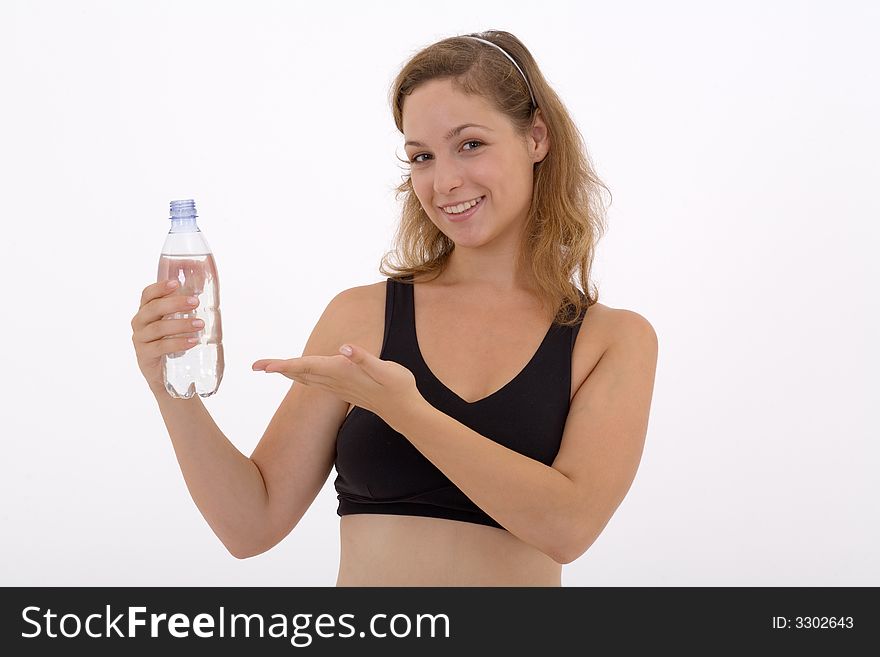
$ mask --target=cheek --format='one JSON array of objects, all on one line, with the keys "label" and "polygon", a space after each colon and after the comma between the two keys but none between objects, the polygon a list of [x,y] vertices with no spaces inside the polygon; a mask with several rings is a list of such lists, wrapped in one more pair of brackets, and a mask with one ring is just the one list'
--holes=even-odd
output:
[{"label": "cheek", "polygon": [[517,208],[524,203],[528,203],[534,181],[531,169],[527,167],[507,166],[502,171],[498,170],[487,179],[487,188],[492,190],[498,195],[497,204]]},{"label": "cheek", "polygon": [[412,183],[413,189],[416,196],[425,211],[430,214],[431,208],[431,200],[433,196],[433,193],[430,182],[412,177]]},{"label": "cheek", "polygon": [[496,157],[493,152],[493,157],[484,157],[474,161],[473,166],[468,169],[468,178],[475,188],[481,189],[492,195],[493,200],[498,204],[505,203],[520,190],[523,182],[523,177],[521,168],[514,157],[518,154],[510,153],[505,154],[499,152]]},{"label": "cheek", "polygon": [[425,198],[426,191],[430,189],[431,185],[430,179],[426,176],[420,173],[413,173],[410,178],[413,189],[418,197],[421,199]]}]

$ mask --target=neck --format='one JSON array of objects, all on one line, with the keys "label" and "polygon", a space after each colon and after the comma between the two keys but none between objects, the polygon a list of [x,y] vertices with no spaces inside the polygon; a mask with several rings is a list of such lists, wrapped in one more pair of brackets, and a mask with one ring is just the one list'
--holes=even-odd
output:
[{"label": "neck", "polygon": [[488,252],[484,248],[478,249],[461,248],[457,246],[451,254],[444,270],[437,280],[440,284],[451,287],[457,287],[491,297],[501,297],[526,293],[535,293],[537,287],[530,272],[521,266],[517,266],[515,251],[509,249],[504,251]]}]

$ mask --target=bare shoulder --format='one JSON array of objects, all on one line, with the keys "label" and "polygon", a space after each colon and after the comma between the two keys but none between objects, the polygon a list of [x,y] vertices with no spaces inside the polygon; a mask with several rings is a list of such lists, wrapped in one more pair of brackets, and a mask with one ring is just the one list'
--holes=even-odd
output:
[{"label": "bare shoulder", "polygon": [[643,315],[628,309],[609,309],[608,324],[610,328],[603,358],[616,365],[623,371],[629,370],[638,371],[642,380],[653,382],[658,358],[658,337],[652,325]]},{"label": "bare shoulder", "polygon": [[370,306],[380,299],[384,303],[386,283],[384,280],[377,282],[351,287],[343,290],[336,294],[331,300],[329,305],[333,306],[337,310],[341,312],[355,312],[369,310]]},{"label": "bare shoulder", "polygon": [[653,345],[656,348],[658,341],[657,335],[655,330],[651,323],[642,315],[634,311],[625,309],[613,309],[615,332],[619,339],[629,342],[635,342],[649,346]]},{"label": "bare shoulder", "polygon": [[338,343],[354,342],[378,356],[381,346],[384,328],[384,317],[386,281],[382,281],[347,288],[335,295],[328,304],[323,316]]},{"label": "bare shoulder", "polygon": [[582,333],[591,334],[601,343],[604,349],[622,341],[627,343],[638,342],[648,345],[657,343],[657,336],[653,326],[643,315],[631,310],[611,307],[600,303],[591,305],[585,316],[583,326],[590,328]]},{"label": "bare shoulder", "polygon": [[594,371],[601,360],[612,350],[616,353],[622,350],[629,352],[641,352],[647,360],[656,359],[657,343],[656,333],[648,320],[638,313],[630,310],[614,308],[601,303],[595,303],[588,308],[577,336],[572,355],[572,399],[578,389]]}]

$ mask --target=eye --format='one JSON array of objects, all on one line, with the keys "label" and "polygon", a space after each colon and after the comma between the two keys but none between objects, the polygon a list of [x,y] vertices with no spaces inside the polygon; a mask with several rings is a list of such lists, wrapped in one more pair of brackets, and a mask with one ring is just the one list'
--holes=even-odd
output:
[{"label": "eye", "polygon": [[[425,161],[418,158],[420,158],[429,155],[424,153],[420,153],[412,157],[410,161],[412,163],[422,163]],[[464,141],[463,146],[473,144],[477,144],[478,147],[484,144],[478,140],[469,140],[465,142]],[[475,148],[466,149],[472,152]]]}]

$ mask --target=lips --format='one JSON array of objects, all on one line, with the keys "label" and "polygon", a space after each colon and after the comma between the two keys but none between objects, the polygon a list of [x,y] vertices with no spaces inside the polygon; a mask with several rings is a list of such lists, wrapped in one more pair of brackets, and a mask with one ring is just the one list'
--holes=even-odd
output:
[{"label": "lips", "polygon": [[441,208],[440,210],[446,219],[452,222],[460,222],[470,218],[482,205],[483,201],[485,200],[485,196],[481,196],[476,204],[464,212],[456,214],[451,214],[446,212]]}]

